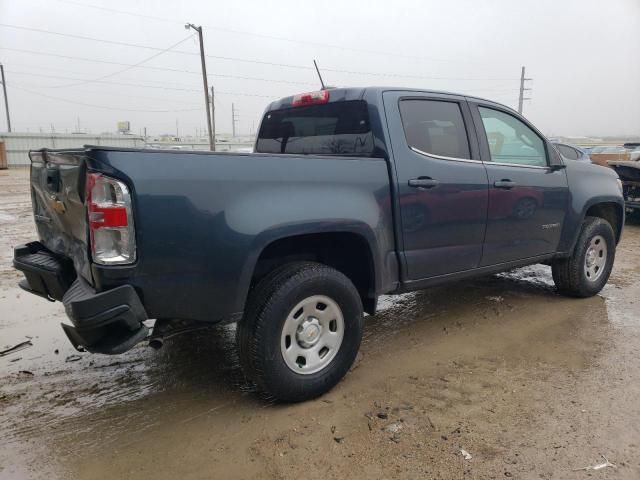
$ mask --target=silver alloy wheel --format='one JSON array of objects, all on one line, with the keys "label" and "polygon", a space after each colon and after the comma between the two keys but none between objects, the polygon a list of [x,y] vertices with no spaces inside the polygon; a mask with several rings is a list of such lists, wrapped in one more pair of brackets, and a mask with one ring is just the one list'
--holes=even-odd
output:
[{"label": "silver alloy wheel", "polygon": [[592,281],[596,281],[601,275],[605,268],[607,260],[607,245],[605,240],[601,235],[596,235],[591,240],[585,254],[585,260],[584,269],[587,280]]},{"label": "silver alloy wheel", "polygon": [[281,352],[286,365],[294,372],[306,375],[316,373],[327,367],[339,351],[344,335],[344,319],[340,308],[337,303],[327,296],[315,295],[304,299],[295,306],[288,315],[283,327],[281,335]]}]

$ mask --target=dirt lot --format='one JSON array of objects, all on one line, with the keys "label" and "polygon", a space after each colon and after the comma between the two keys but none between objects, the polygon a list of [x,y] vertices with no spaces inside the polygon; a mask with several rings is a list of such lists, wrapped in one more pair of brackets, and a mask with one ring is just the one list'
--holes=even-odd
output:
[{"label": "dirt lot", "polygon": [[[10,268],[11,246],[34,238],[26,170],[0,171],[0,349],[30,338],[34,346],[0,359],[0,479],[99,479],[211,479],[252,478],[363,479],[388,478],[409,479],[514,478],[527,479],[640,478],[640,225],[627,224],[612,277],[602,295],[581,301],[556,295],[548,267],[539,266],[384,300],[381,312],[367,320],[362,352],[352,371],[332,392],[315,401],[297,405],[264,404],[242,379],[233,343],[233,326],[175,338],[158,352],[142,345],[119,357],[78,355],[68,344],[58,324],[65,320],[62,306],[22,293],[16,286],[19,276]],[[603,462],[601,454],[617,466],[594,471],[573,470]],[[463,459],[461,448],[473,458]]]}]

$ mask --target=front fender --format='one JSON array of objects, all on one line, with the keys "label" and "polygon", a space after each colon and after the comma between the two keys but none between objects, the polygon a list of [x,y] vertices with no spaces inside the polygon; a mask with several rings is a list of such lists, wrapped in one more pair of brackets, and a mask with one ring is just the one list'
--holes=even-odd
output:
[{"label": "front fender", "polygon": [[619,211],[621,220],[619,228],[615,233],[619,241],[624,221],[624,200],[618,182],[618,176],[612,169],[582,162],[567,162],[567,175],[571,197],[571,201],[564,225],[559,251],[563,255],[570,255],[576,244],[585,218],[589,210],[599,204],[614,204]]}]

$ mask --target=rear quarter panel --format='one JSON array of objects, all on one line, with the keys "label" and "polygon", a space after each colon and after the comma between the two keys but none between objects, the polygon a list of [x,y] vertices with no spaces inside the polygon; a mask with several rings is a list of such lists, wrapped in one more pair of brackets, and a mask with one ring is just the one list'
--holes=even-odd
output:
[{"label": "rear quarter panel", "polygon": [[392,282],[394,245],[389,204],[389,182],[386,164],[383,159],[250,154],[192,153],[97,150],[89,153],[89,167],[126,180],[133,190],[138,260],[133,267],[106,268],[94,266],[94,277],[103,289],[126,281],[140,290],[150,318],[183,318],[212,321],[238,319],[243,310],[254,267],[261,251],[272,241],[289,236],[317,232],[347,231],[363,236],[370,246],[376,268],[376,289],[383,290]]}]

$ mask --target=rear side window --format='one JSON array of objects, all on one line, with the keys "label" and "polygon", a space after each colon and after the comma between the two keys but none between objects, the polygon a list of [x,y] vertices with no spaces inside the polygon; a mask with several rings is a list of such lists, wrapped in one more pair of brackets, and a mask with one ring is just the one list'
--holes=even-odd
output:
[{"label": "rear side window", "polygon": [[400,100],[400,111],[406,139],[409,146],[428,154],[453,158],[470,159],[469,143],[460,107],[458,103],[446,101],[414,99]]},{"label": "rear side window", "polygon": [[262,121],[256,145],[256,151],[262,153],[280,153],[303,154],[372,156],[374,151],[373,141],[366,101],[357,100],[291,108],[267,112]]}]

